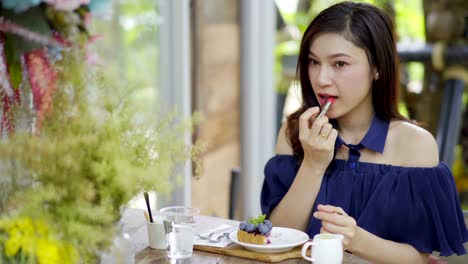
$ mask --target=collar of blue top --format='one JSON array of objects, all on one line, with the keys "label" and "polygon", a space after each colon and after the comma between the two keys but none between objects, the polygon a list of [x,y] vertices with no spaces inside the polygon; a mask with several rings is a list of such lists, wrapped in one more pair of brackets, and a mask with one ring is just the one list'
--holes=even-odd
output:
[{"label": "collar of blue top", "polygon": [[[384,149],[389,127],[390,121],[381,119],[375,115],[374,116],[371,125],[369,129],[364,137],[359,144],[355,145],[351,144],[347,144],[339,135],[335,143],[335,149],[339,149],[342,145],[346,145],[350,150],[350,159],[357,161],[360,156],[359,150],[365,147],[369,149],[382,154]],[[337,125],[335,120],[332,120],[332,124],[336,129]]]}]

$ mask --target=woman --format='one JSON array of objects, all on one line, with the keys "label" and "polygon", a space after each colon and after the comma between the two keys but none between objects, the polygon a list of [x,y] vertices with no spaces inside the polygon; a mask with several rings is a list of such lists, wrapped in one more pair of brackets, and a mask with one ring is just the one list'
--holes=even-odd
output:
[{"label": "woman", "polygon": [[[411,123],[398,113],[398,63],[391,18],[383,11],[371,5],[358,3],[344,2],[330,7],[319,14],[311,23],[304,34],[299,54],[298,73],[302,89],[303,104],[301,108],[290,116],[280,132],[277,143],[277,155],[270,159],[265,168],[265,177],[261,197],[262,210],[275,225],[305,230],[310,236],[325,232],[344,235],[344,249],[372,262],[381,263],[426,263],[432,251],[440,251],[442,255],[465,254],[463,243],[468,240],[468,235],[451,172],[445,164],[439,162],[437,144],[429,132]],[[325,116],[315,119],[322,105],[331,98],[335,101]]]}]

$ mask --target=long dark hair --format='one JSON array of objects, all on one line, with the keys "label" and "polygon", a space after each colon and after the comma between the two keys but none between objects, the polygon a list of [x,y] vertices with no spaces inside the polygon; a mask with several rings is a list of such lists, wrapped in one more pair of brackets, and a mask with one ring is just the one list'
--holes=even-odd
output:
[{"label": "long dark hair", "polygon": [[288,128],[286,132],[292,146],[293,152],[302,162],[303,156],[303,150],[299,138],[299,131],[298,120],[301,114],[309,108],[319,105],[312,88],[308,73],[309,58],[308,58],[309,50],[313,40],[321,33],[338,33],[358,47],[365,50],[370,66],[376,68],[380,76],[372,85],[372,97],[375,114],[380,118],[386,120],[408,120],[398,112],[398,63],[392,19],[386,12],[370,4],[347,2],[342,2],[329,7],[318,14],[306,29],[301,43],[296,73],[301,85],[303,103],[299,109],[287,118]]}]

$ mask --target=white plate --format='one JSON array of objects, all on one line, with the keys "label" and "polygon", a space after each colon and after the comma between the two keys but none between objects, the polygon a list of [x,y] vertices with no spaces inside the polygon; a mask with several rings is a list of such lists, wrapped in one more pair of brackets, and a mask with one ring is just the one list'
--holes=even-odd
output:
[{"label": "white plate", "polygon": [[294,229],[279,227],[273,227],[269,236],[270,244],[264,245],[259,245],[241,242],[237,239],[237,230],[230,233],[229,237],[231,241],[242,246],[247,249],[252,251],[259,252],[264,252],[268,253],[277,252],[282,252],[287,251],[291,249],[304,243],[309,240],[309,236],[305,233],[301,231]]}]

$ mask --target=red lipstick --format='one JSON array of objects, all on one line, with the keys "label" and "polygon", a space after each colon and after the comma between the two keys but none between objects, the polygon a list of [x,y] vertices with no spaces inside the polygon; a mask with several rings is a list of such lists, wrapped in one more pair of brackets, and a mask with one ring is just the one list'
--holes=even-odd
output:
[{"label": "red lipstick", "polygon": [[332,98],[337,99],[337,96],[331,94],[325,93],[319,93],[317,97],[318,101],[319,101],[320,105],[325,105],[325,104],[328,100]]},{"label": "red lipstick", "polygon": [[319,118],[325,115],[328,111],[331,105],[334,103],[335,99],[334,97],[329,97],[326,102],[318,116],[315,118]]}]

